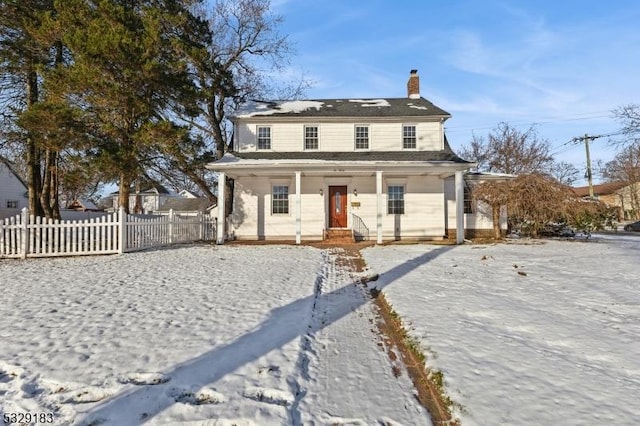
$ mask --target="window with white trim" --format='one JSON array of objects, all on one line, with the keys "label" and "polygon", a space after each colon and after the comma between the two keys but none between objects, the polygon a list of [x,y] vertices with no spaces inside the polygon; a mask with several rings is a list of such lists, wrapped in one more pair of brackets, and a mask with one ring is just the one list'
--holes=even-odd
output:
[{"label": "window with white trim", "polygon": [[369,149],[369,126],[355,126],[355,150],[362,150]]},{"label": "window with white trim", "polygon": [[467,214],[473,214],[474,212],[473,205],[472,192],[471,188],[469,184],[465,183],[464,188],[464,213]]},{"label": "window with white trim", "polygon": [[273,185],[272,190],[272,214],[289,214],[289,187],[286,185]]},{"label": "window with white trim", "polygon": [[319,147],[319,139],[318,126],[305,126],[304,129],[305,134],[304,139],[304,150],[317,150]]},{"label": "window with white trim", "polygon": [[19,201],[17,200],[7,200],[6,204],[6,208],[9,209],[17,209],[19,204]]},{"label": "window with white trim", "polygon": [[257,149],[262,150],[267,150],[271,149],[271,128],[267,126],[257,126]]},{"label": "window with white trim", "polygon": [[404,199],[405,187],[402,185],[389,185],[387,188],[387,198],[388,208],[387,210],[388,214],[404,214]]},{"label": "window with white trim", "polygon": [[415,125],[403,125],[403,149],[417,149],[416,127]]}]

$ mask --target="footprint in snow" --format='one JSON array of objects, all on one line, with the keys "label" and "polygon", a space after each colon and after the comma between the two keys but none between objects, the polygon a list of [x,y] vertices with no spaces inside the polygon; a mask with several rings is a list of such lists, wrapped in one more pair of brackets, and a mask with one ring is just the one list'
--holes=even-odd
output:
[{"label": "footprint in snow", "polygon": [[0,383],[7,383],[13,380],[16,376],[7,372],[0,370]]},{"label": "footprint in snow", "polygon": [[140,386],[147,385],[156,385],[168,382],[170,380],[170,376],[165,375],[161,373],[153,372],[146,373],[131,373],[126,376],[119,379],[120,383],[125,384],[132,384]]},{"label": "footprint in snow", "polygon": [[287,391],[283,391],[276,389],[257,387],[249,387],[244,390],[243,395],[245,397],[257,401],[276,405],[287,406],[291,405],[296,400],[291,393]]},{"label": "footprint in snow", "polygon": [[262,367],[258,369],[258,374],[267,374],[272,376],[278,378],[280,377],[281,373],[280,367],[275,365],[272,365],[268,366]]},{"label": "footprint in snow", "polygon": [[112,390],[98,387],[89,386],[87,387],[80,388],[73,390],[59,392],[58,400],[63,403],[81,404],[97,402],[110,397],[114,393]]},{"label": "footprint in snow", "polygon": [[196,405],[219,404],[226,402],[226,397],[222,394],[211,388],[204,388],[194,391],[176,388],[170,391],[170,396],[177,402],[189,405]]},{"label": "footprint in snow", "polygon": [[20,377],[24,375],[24,371],[22,368],[0,361],[0,383],[7,383],[12,381],[15,379]]}]

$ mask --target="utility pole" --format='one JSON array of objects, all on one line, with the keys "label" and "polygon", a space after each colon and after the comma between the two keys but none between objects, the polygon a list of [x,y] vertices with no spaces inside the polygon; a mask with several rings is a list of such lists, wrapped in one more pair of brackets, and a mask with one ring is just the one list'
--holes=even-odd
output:
[{"label": "utility pole", "polygon": [[594,197],[593,184],[591,163],[589,146],[589,142],[602,137],[609,136],[607,135],[599,135],[591,136],[587,134],[581,137],[576,137],[571,140],[577,142],[584,142],[585,144],[586,155],[587,171],[587,175],[589,190],[589,195],[592,200]]}]

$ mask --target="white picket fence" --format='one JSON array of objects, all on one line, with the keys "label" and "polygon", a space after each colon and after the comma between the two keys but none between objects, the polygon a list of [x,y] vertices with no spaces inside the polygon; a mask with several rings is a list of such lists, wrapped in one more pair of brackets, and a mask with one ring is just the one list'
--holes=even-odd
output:
[{"label": "white picket fence", "polygon": [[25,208],[20,215],[0,220],[0,258],[14,258],[68,256],[124,253],[179,243],[214,240],[216,235],[216,220],[206,215],[190,216],[181,216],[172,212],[163,216],[128,215],[122,209],[118,212],[83,221],[69,220],[56,220],[31,216]]}]

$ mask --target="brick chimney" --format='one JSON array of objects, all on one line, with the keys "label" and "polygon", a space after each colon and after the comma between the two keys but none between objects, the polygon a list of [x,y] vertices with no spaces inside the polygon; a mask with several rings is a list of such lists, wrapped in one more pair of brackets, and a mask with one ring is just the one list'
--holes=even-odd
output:
[{"label": "brick chimney", "polygon": [[407,85],[408,98],[413,99],[420,99],[419,78],[416,68],[410,71],[410,76]]}]

